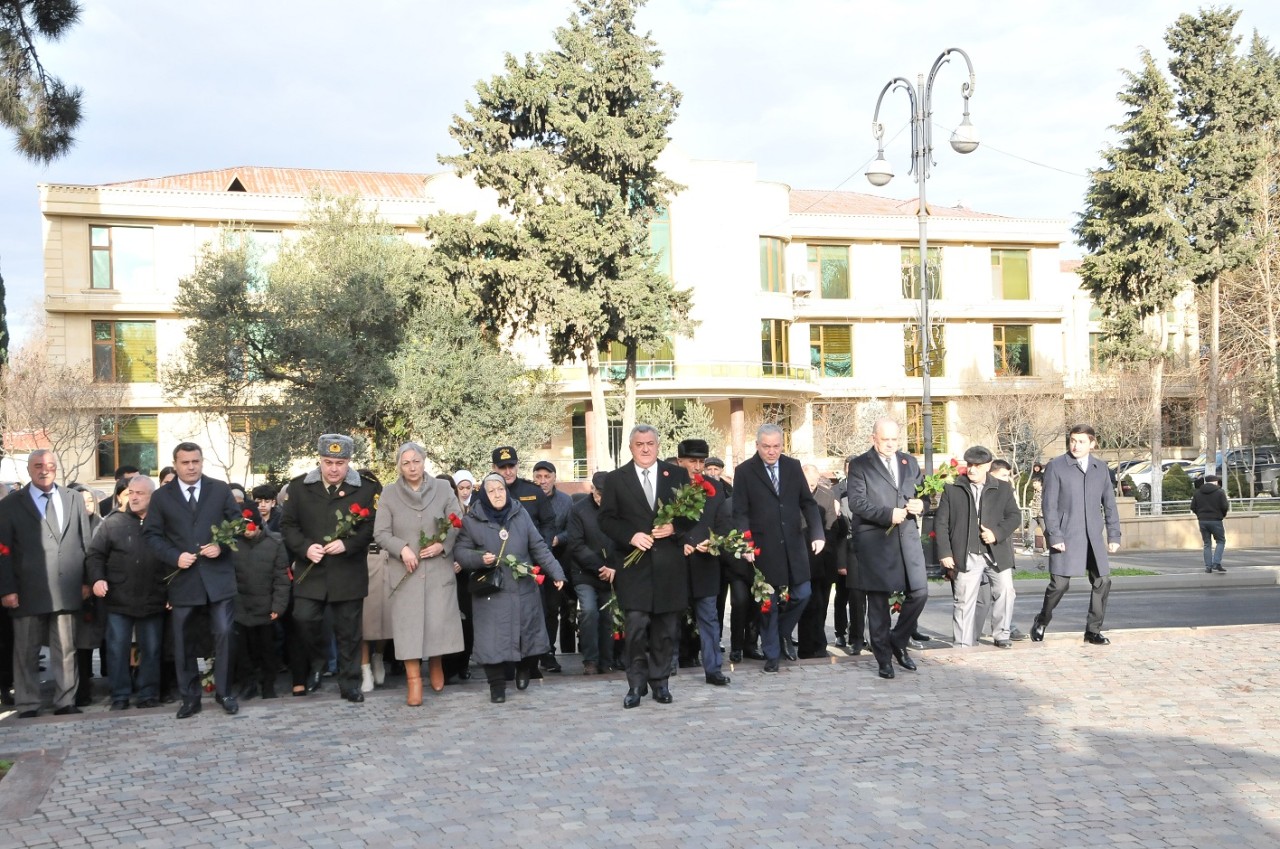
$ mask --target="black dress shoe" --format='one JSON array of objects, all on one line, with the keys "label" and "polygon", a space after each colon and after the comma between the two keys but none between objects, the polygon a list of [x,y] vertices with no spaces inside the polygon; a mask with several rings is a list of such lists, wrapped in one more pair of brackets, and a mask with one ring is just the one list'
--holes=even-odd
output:
[{"label": "black dress shoe", "polygon": [[878,673],[879,677],[886,679],[891,679],[895,678],[895,672],[891,663],[886,662],[879,664]]},{"label": "black dress shoe", "polygon": [[160,701],[155,698],[149,698],[138,701],[136,705],[136,709],[152,709],[160,706]]},{"label": "black dress shoe", "polygon": [[251,682],[242,688],[239,697],[246,700],[250,700],[259,695],[259,686],[255,683]]},{"label": "black dress shoe", "polygon": [[20,712],[18,715],[19,718],[26,719],[37,718],[39,715],[39,709],[35,710],[29,710]]},{"label": "black dress shoe", "polygon": [[929,636],[917,630],[912,633],[912,638],[920,642],[927,642],[933,639]]},{"label": "black dress shoe", "polygon": [[360,703],[364,702],[364,694],[357,688],[349,690],[344,690],[340,691],[343,699],[353,703]]},{"label": "black dress shoe", "polygon": [[718,686],[724,686],[730,684],[730,678],[718,672],[707,674],[705,677],[706,683]]},{"label": "black dress shoe", "polygon": [[624,709],[631,709],[639,706],[641,703],[642,694],[634,689],[629,689],[624,697],[623,704]]},{"label": "black dress shoe", "polygon": [[86,693],[87,694],[77,694],[74,701],[74,706],[79,707],[87,707],[91,705],[93,701],[91,695]]},{"label": "black dress shoe", "polygon": [[531,672],[525,669],[517,668],[515,675],[515,680],[516,688],[521,691],[526,690],[529,685],[531,678]]},{"label": "black dress shoe", "polygon": [[779,661],[776,659],[772,660],[766,660],[762,669],[762,672],[771,674],[778,673],[779,669]]},{"label": "black dress shoe", "polygon": [[68,705],[63,707],[59,708],[54,711],[54,715],[69,715],[82,714],[83,712],[80,708],[74,705]]},{"label": "black dress shoe", "polygon": [[798,658],[798,654],[796,648],[796,644],[789,638],[784,638],[783,643],[783,655],[789,660],[795,662]]},{"label": "black dress shoe", "polygon": [[505,688],[504,690],[496,691],[491,690],[490,699],[491,703],[498,704],[506,703]]},{"label": "black dress shoe", "polygon": [[556,673],[562,672],[563,668],[556,658],[554,654],[548,653],[543,656],[541,660],[541,668],[547,672]]},{"label": "black dress shoe", "polygon": [[662,704],[672,704],[673,698],[667,686],[655,686],[652,693],[652,698],[656,701]]},{"label": "black dress shoe", "polygon": [[754,648],[743,650],[743,655],[747,658],[754,660],[765,660],[765,657],[762,652]]},{"label": "black dress shoe", "polygon": [[0,705],[7,706],[15,706],[15,695],[11,687],[6,687],[0,690]]},{"label": "black dress shoe", "polygon": [[1095,645],[1109,645],[1111,640],[1099,633],[1089,632],[1085,632],[1084,637],[1084,642]]},{"label": "black dress shoe", "polygon": [[265,700],[278,698],[274,685],[267,685],[262,687],[261,698]]},{"label": "black dress shoe", "polygon": [[893,655],[898,664],[909,671],[917,671],[917,666],[906,648],[893,650]]},{"label": "black dress shoe", "polygon": [[311,673],[307,678],[305,686],[308,693],[315,692],[321,688],[322,677],[321,672],[317,671]]},{"label": "black dress shoe", "polygon": [[743,652],[740,650],[735,650],[730,652],[729,657],[730,662],[735,664],[743,662]]},{"label": "black dress shoe", "polygon": [[1033,619],[1030,635],[1032,642],[1038,642],[1043,641],[1045,633],[1046,625],[1040,621],[1039,615]]},{"label": "black dress shoe", "polygon": [[998,648],[1006,649],[1012,648],[1012,641],[1007,639],[996,639],[993,644]]},{"label": "black dress shoe", "polygon": [[461,670],[456,676],[461,680],[467,680],[471,679],[472,675],[472,671],[469,668]]},{"label": "black dress shoe", "polygon": [[236,697],[232,695],[225,696],[217,695],[215,700],[224,710],[227,714],[232,715],[238,714],[239,706]]},{"label": "black dress shoe", "polygon": [[191,700],[183,700],[176,714],[176,718],[181,719],[189,718],[201,712],[202,708],[201,702],[198,698]]},{"label": "black dress shoe", "polygon": [[309,695],[308,691],[305,687],[300,690],[293,690],[291,694],[294,697],[304,697]]},{"label": "black dress shoe", "polygon": [[849,645],[848,653],[853,656],[860,655],[865,648],[865,644],[861,642],[855,642]]},{"label": "black dress shoe", "polygon": [[122,711],[128,709],[130,706],[128,700],[116,700],[111,703],[109,710],[112,711]]},{"label": "black dress shoe", "polygon": [[847,645],[847,639],[842,635],[837,635],[835,639],[835,643],[836,647],[844,649]]}]

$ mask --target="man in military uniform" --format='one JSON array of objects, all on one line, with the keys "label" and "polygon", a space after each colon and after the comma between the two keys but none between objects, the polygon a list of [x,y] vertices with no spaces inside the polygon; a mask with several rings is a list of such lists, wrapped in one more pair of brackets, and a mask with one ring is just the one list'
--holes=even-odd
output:
[{"label": "man in military uniform", "polygon": [[[342,697],[352,702],[362,702],[360,660],[363,600],[368,592],[367,553],[372,540],[376,506],[380,488],[375,481],[361,476],[350,464],[354,444],[348,436],[327,433],[318,439],[319,464],[315,469],[290,481],[281,519],[281,532],[294,562],[293,617],[307,657],[315,659],[321,638],[322,622],[326,608],[331,615],[338,655],[338,681]],[[321,670],[312,662],[306,690],[317,689]]]},{"label": "man in military uniform", "polygon": [[[550,549],[555,540],[555,511],[549,495],[536,483],[518,476],[519,457],[513,446],[502,446],[494,449],[491,456],[493,471],[501,475],[506,483],[511,497],[518,501],[530,515],[537,529]],[[543,657],[542,669],[552,672],[559,672],[563,669],[552,653]]]}]

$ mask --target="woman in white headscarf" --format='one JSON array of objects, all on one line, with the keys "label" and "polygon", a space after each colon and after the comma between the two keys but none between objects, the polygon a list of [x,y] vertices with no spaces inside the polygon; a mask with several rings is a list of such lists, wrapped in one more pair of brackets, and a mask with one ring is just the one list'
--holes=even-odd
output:
[{"label": "woman in white headscarf", "polygon": [[[397,656],[404,663],[408,685],[407,705],[422,705],[421,659],[427,658],[431,688],[438,692],[445,686],[440,656],[463,650],[461,616],[458,608],[452,551],[457,532],[459,505],[450,484],[425,474],[425,452],[421,446],[410,441],[397,450],[398,479],[383,490],[376,515],[373,537],[390,558],[392,634]],[[420,546],[423,537],[438,537],[444,528],[444,539]]]}]

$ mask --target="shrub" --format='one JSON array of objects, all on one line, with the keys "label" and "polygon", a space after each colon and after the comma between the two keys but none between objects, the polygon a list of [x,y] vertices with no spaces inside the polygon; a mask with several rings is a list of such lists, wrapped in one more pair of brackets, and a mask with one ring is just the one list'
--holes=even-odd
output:
[{"label": "shrub", "polygon": [[1162,490],[1163,501],[1186,501],[1191,499],[1194,487],[1190,478],[1186,473],[1184,467],[1179,464],[1173,464],[1163,477]]}]

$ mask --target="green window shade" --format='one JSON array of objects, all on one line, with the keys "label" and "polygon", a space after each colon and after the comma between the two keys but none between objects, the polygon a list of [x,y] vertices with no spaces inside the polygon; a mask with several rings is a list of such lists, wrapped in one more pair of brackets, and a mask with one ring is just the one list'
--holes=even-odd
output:
[{"label": "green window shade", "polygon": [[158,417],[150,415],[141,415],[131,417],[120,431],[119,437],[122,443],[155,443],[158,439]]},{"label": "green window shade", "polygon": [[808,262],[811,270],[815,272],[819,283],[822,299],[845,299],[850,298],[849,251],[847,246],[810,245],[807,250]]},{"label": "green window shade", "polygon": [[814,325],[810,327],[811,343],[811,366],[819,377],[852,377],[852,327],[847,325]]},{"label": "green window shade", "polygon": [[776,238],[760,237],[760,258],[761,290],[768,292],[782,292],[786,291],[784,279],[783,249],[783,241]]},{"label": "green window shade", "polygon": [[157,364],[154,322],[116,322],[115,368],[117,381],[130,383],[143,382],[155,382],[157,378]]},{"label": "green window shade", "polygon": [[996,299],[1025,300],[1030,299],[1029,282],[1029,252],[1025,250],[1003,250],[993,249],[991,253],[992,261],[993,295]]}]

